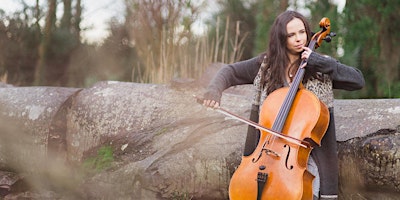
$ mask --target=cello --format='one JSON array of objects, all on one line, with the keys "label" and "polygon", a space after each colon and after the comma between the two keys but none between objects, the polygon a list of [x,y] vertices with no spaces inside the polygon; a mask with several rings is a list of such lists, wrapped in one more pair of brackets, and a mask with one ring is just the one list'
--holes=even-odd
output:
[{"label": "cello", "polygon": [[[259,125],[253,125],[260,130],[260,136],[258,144],[256,148],[251,155],[242,157],[242,161],[234,173],[230,181],[229,188],[229,197],[233,200],[239,199],[252,200],[285,199],[292,200],[313,198],[312,187],[312,182],[314,177],[307,169],[307,164],[312,148],[311,141],[317,145],[321,145],[321,140],[327,130],[329,122],[329,112],[327,106],[322,102],[311,92],[305,89],[301,84],[306,70],[302,67],[299,67],[290,87],[284,87],[276,90],[267,96],[260,109]],[[313,36],[309,43],[308,47],[312,50],[319,47],[323,40],[329,42],[331,37],[335,35],[330,33],[330,22],[328,18],[323,18],[319,24],[322,29]],[[300,66],[306,65],[307,60],[302,60]]]}]

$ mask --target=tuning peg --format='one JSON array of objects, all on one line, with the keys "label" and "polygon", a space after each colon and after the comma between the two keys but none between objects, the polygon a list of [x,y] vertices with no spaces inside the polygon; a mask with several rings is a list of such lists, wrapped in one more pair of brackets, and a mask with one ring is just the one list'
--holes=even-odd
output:
[{"label": "tuning peg", "polygon": [[332,38],[330,35],[327,35],[323,40],[327,42],[327,43],[331,42]]},{"label": "tuning peg", "polygon": [[324,40],[329,43],[330,41],[331,43],[332,37],[336,36],[336,33],[335,32],[331,32],[322,40]]}]

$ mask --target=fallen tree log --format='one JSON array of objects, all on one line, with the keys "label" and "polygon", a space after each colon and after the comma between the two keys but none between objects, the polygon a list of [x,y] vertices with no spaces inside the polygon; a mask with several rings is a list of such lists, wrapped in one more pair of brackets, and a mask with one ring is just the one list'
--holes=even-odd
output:
[{"label": "fallen tree log", "polygon": [[[240,162],[247,126],[197,104],[192,97],[193,94],[202,94],[202,89],[191,82],[180,85],[161,85],[115,82],[100,82],[89,88],[15,87],[0,88],[0,114],[3,119],[15,123],[19,134],[11,135],[9,129],[2,129],[1,136],[10,145],[21,137],[28,138],[14,148],[1,142],[0,149],[0,166],[4,169],[12,169],[21,173],[42,171],[46,178],[36,176],[34,181],[30,180],[31,185],[47,187],[49,178],[53,184],[48,190],[57,191],[64,187],[64,193],[51,194],[66,195],[70,189],[72,194],[84,198],[162,199],[227,199],[229,179]],[[399,136],[397,128],[400,122],[400,99],[375,99],[371,100],[335,100],[335,114],[340,161],[340,179],[341,199],[356,199],[354,193],[361,199],[372,196],[390,199],[399,194],[399,164],[400,156],[397,152]],[[223,96],[222,105],[227,109],[244,117],[249,116],[252,94],[249,86],[230,88]],[[94,159],[96,168],[101,164],[106,165],[104,170],[95,170],[85,176],[77,176],[83,165]],[[108,149],[112,156],[109,164],[104,161],[105,154],[98,154]],[[69,176],[69,181],[56,182]],[[1,127],[11,125],[2,123]],[[379,189],[374,192],[371,188]]]}]

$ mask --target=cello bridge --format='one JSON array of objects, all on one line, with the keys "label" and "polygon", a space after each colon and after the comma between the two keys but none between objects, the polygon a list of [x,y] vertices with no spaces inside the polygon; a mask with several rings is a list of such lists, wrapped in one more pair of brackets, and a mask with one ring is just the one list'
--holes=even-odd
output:
[{"label": "cello bridge", "polygon": [[274,151],[267,149],[262,149],[265,150],[266,154],[268,155],[272,155],[278,157],[280,157],[280,154],[279,154]]},{"label": "cello bridge", "polygon": [[261,157],[264,150],[267,155],[271,155],[276,157],[280,157],[280,154],[276,153],[276,152],[269,149],[263,148],[259,153],[257,158],[253,158],[252,161],[254,163],[256,163]]}]

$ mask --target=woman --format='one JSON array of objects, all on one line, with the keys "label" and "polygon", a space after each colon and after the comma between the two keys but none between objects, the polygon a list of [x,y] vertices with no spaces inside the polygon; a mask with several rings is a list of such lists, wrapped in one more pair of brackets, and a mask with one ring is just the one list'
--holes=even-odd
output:
[{"label": "woman", "polygon": [[[307,59],[307,65],[300,67],[305,67],[306,71],[303,81],[305,88],[311,91],[323,102],[327,105],[330,113],[330,120],[327,132],[323,138],[321,143],[321,147],[317,147],[312,150],[308,165],[308,170],[316,176],[313,183],[313,191],[314,199],[337,199],[338,189],[338,166],[336,137],[333,110],[333,89],[355,90],[360,89],[364,86],[365,82],[362,74],[358,69],[345,65],[328,56],[324,56],[312,51],[307,46],[311,38],[310,26],[304,16],[294,11],[285,11],[277,17],[271,29],[269,46],[266,52],[254,58],[228,65],[221,68],[210,83],[204,96],[204,100],[203,104],[210,107],[219,107],[221,96],[223,91],[231,86],[243,84],[254,84],[256,91],[252,107],[250,119],[257,122],[259,115],[259,108],[267,96],[272,92],[279,88],[290,85],[295,74],[300,64],[301,60]],[[249,126],[244,151],[244,156],[248,156],[253,152],[257,145],[260,132]]]}]

